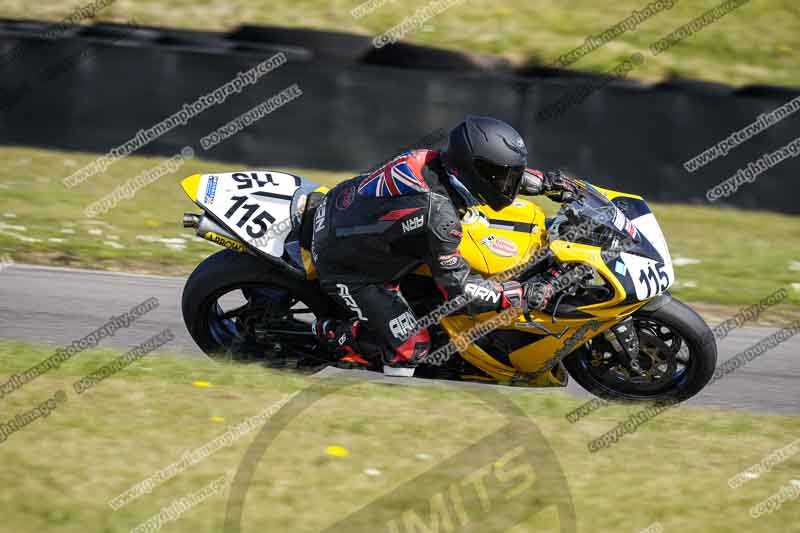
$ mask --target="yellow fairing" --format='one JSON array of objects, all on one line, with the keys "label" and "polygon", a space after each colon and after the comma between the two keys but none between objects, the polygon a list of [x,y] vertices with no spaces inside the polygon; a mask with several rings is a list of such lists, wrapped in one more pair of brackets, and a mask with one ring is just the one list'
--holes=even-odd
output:
[{"label": "yellow fairing", "polygon": [[516,200],[512,205],[500,212],[481,205],[480,211],[488,218],[476,217],[471,221],[462,222],[463,236],[459,251],[470,264],[473,270],[484,275],[492,275],[509,269],[525,260],[543,245],[544,213],[534,204],[525,200]]},{"label": "yellow fairing", "polygon": [[589,265],[605,279],[612,287],[615,293],[611,300],[596,304],[579,307],[578,309],[585,312],[612,307],[625,300],[626,292],[615,274],[610,271],[601,256],[601,248],[594,246],[563,241],[552,241],[549,248],[561,263],[581,263]]},{"label": "yellow fairing", "polygon": [[[475,344],[471,344],[460,353],[463,358],[498,381],[509,381],[530,386],[562,386],[566,384],[566,377],[560,367],[554,365],[563,356],[578,348],[594,336],[604,331],[623,318],[608,320],[560,319],[554,324],[549,316],[531,312],[532,322],[528,322],[522,315],[512,324],[498,329],[515,329],[532,333],[543,333],[549,331],[552,335],[543,337],[536,341],[508,354],[508,359],[511,365],[501,363]],[[452,316],[442,319],[441,324],[452,339],[496,315],[491,312],[474,318],[462,315]],[[530,326],[535,323],[540,329]]]},{"label": "yellow fairing", "polygon": [[181,181],[181,185],[184,191],[190,199],[194,202],[196,202],[197,195],[201,179],[201,174],[195,174],[186,178]]},{"label": "yellow fairing", "polygon": [[[515,330],[544,335],[537,340],[508,354],[510,365],[500,362],[476,344],[471,344],[459,352],[463,358],[498,381],[511,381],[532,386],[564,385],[565,381],[559,373],[560,368],[554,365],[564,357],[591,339],[627,317],[644,304],[638,303],[633,305],[597,313],[594,318],[560,318],[553,322],[552,317],[538,312],[530,312],[531,322],[520,316],[513,323],[497,329]],[[463,315],[450,316],[442,319],[441,324],[450,337],[454,339],[497,314],[487,313],[474,317]],[[546,368],[553,370],[541,371]]]}]

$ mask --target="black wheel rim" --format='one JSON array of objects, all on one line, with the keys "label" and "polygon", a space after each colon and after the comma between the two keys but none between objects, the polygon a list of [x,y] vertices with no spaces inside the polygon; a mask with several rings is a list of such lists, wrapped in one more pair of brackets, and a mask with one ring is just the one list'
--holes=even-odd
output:
[{"label": "black wheel rim", "polygon": [[295,367],[302,364],[322,363],[328,360],[320,348],[315,337],[311,334],[310,323],[314,318],[313,309],[300,297],[281,287],[249,284],[243,284],[223,288],[211,295],[205,302],[204,325],[217,348],[210,354],[214,359],[261,362],[274,367]]},{"label": "black wheel rim", "polygon": [[593,388],[605,391],[616,397],[638,400],[659,397],[682,386],[689,378],[694,369],[694,361],[691,349],[679,332],[671,325],[653,318],[634,318],[634,322],[640,341],[639,368],[635,369],[625,365],[624,360],[602,336],[593,340],[577,353],[580,367],[588,378]]}]

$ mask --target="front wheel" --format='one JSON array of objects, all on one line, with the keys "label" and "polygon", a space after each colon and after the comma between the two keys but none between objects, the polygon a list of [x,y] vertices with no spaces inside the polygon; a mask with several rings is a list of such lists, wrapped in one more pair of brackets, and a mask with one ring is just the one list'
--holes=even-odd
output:
[{"label": "front wheel", "polygon": [[564,363],[571,376],[585,389],[599,397],[611,400],[656,401],[683,401],[695,395],[709,382],[716,368],[717,348],[713,333],[703,319],[689,307],[676,299],[671,299],[668,303],[652,311],[642,309],[633,314],[633,320],[639,336],[640,348],[637,368],[633,369],[601,334],[566,358]]}]

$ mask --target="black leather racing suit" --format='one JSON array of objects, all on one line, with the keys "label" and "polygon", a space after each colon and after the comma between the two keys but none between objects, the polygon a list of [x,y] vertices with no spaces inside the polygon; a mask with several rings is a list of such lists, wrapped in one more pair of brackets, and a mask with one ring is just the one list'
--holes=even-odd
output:
[{"label": "black leather racing suit", "polygon": [[471,274],[469,265],[458,250],[462,235],[460,216],[454,202],[457,194],[449,192],[446,172],[438,152],[427,150],[417,150],[402,154],[372,174],[354,178],[338,184],[327,194],[314,213],[312,255],[323,289],[351,312],[358,325],[352,328],[353,337],[363,338],[363,326],[377,341],[385,364],[414,366],[428,354],[430,338],[427,329],[415,333],[417,318],[400,292],[396,281],[424,263],[430,267],[434,280],[446,300],[466,293],[473,300],[463,309],[473,314],[510,307],[509,295],[514,291],[521,296],[521,289],[504,286]]}]

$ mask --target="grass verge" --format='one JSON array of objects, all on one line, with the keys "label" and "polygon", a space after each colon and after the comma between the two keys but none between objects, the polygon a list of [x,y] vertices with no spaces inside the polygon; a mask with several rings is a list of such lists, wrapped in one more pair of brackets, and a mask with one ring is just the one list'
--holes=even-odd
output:
[{"label": "grass verge", "polygon": [[[85,352],[2,399],[2,423],[64,389],[69,399],[46,418],[37,420],[0,444],[4,461],[0,482],[11,489],[0,492],[0,508],[5,509],[1,531],[38,531],[83,532],[87,526],[108,533],[128,531],[180,497],[197,491],[227,472],[236,470],[255,433],[245,436],[190,467],[114,512],[108,501],[238,424],[311,384],[312,379],[251,366],[221,365],[207,361],[172,356],[146,357],[79,396],[71,384],[109,361],[120,353],[105,349]],[[603,434],[640,407],[614,406],[603,409],[572,425],[564,417],[582,401],[554,391],[518,391],[506,394],[540,430],[561,463],[576,510],[578,531],[638,531],[657,521],[667,530],[709,533],[733,531],[789,531],[800,519],[800,505],[788,501],[776,512],[753,520],[748,510],[796,477],[800,454],[734,490],[727,485],[728,479],[800,436],[800,418],[679,407],[666,412],[604,451],[590,454],[586,442]],[[360,382],[325,397],[291,422],[275,439],[264,462],[255,468],[243,516],[243,530],[318,531],[423,473],[501,427],[504,420],[464,388],[391,386]],[[167,527],[169,531],[222,531],[226,496],[216,495],[193,508]],[[0,382],[53,354],[53,348],[15,342],[0,342]],[[552,509],[533,515],[512,531],[559,531]],[[326,450],[333,445],[349,451],[332,455]],[[204,388],[191,385],[198,379],[210,384]],[[351,531],[376,531],[375,526]],[[423,503],[429,498],[421,486]],[[503,513],[502,504],[491,512]]]}]

